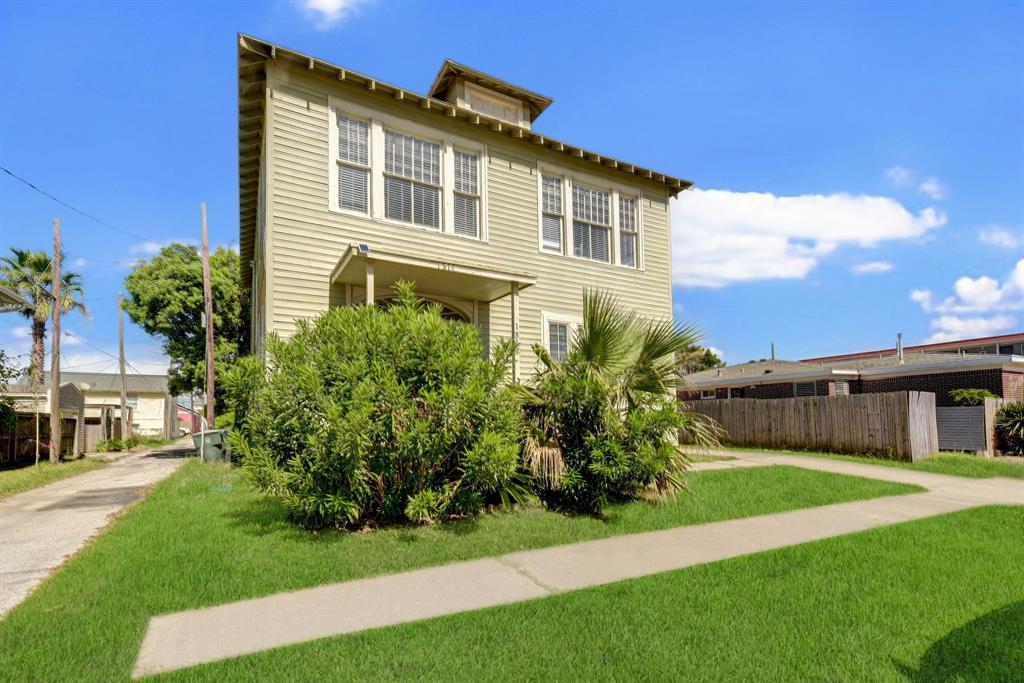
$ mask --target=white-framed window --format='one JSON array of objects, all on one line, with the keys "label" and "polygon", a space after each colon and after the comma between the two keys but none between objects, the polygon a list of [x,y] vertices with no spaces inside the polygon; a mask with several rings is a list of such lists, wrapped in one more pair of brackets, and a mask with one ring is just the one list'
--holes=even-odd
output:
[{"label": "white-framed window", "polygon": [[619,265],[637,268],[638,221],[637,216],[638,205],[636,197],[619,195],[618,207],[619,211]]},{"label": "white-framed window", "polygon": [[564,361],[567,357],[568,353],[569,333],[569,324],[565,322],[550,321],[548,324],[548,350],[554,360],[559,361]]},{"label": "white-framed window", "polygon": [[574,182],[572,186],[573,238],[573,252],[575,256],[597,261],[610,262],[611,258],[610,240],[612,229],[611,213],[609,209],[610,193],[604,190],[591,187]]},{"label": "white-framed window", "polygon": [[709,390],[701,390],[700,395],[700,399],[703,400],[716,399],[716,392],[713,388]]},{"label": "white-framed window", "polygon": [[589,260],[632,269],[642,269],[642,197],[637,188],[606,180],[601,177],[542,163],[538,167],[537,193],[538,199],[538,252]]},{"label": "white-framed window", "polygon": [[338,114],[337,119],[337,158],[338,208],[368,213],[370,168],[369,153],[369,122],[343,114]]},{"label": "white-framed window", "polygon": [[582,318],[576,314],[542,311],[541,316],[542,344],[555,361],[564,361],[567,357],[575,336],[582,324]]},{"label": "white-framed window", "polygon": [[454,233],[470,237],[479,237],[479,155],[456,150],[454,154]]},{"label": "white-framed window", "polygon": [[804,382],[798,382],[794,383],[794,397],[812,397],[817,395],[816,386],[816,382],[812,381],[808,381]]},{"label": "white-framed window", "polygon": [[563,236],[563,202],[562,198],[563,186],[563,178],[558,176],[542,174],[541,185],[541,245],[543,249],[561,253]]},{"label": "white-framed window", "polygon": [[138,410],[139,399],[139,395],[136,393],[130,393],[126,395],[126,405],[134,410]]},{"label": "white-framed window", "polygon": [[395,223],[483,241],[487,241],[487,147],[484,143],[331,96],[329,100],[329,156],[328,209],[335,212],[364,214],[370,220],[384,223]]},{"label": "white-framed window", "polygon": [[385,148],[384,191],[385,218],[427,227],[440,228],[441,162],[441,148],[439,144],[390,130],[384,130]]},{"label": "white-framed window", "polygon": [[837,380],[835,383],[835,395],[840,396],[849,396],[850,392],[849,389],[849,380]]}]

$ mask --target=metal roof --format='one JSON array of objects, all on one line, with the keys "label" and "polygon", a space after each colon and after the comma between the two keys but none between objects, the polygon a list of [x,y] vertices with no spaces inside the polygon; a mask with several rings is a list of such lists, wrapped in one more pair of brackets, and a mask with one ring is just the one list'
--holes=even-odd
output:
[{"label": "metal roof", "polygon": [[[86,394],[93,392],[107,393],[112,392],[120,392],[121,388],[120,374],[113,373],[60,372],[62,384],[69,382],[79,385],[86,385],[83,390]],[[167,393],[167,375],[159,375],[125,374],[127,390],[132,393]],[[44,380],[45,385],[49,386],[50,374],[47,370]]]}]

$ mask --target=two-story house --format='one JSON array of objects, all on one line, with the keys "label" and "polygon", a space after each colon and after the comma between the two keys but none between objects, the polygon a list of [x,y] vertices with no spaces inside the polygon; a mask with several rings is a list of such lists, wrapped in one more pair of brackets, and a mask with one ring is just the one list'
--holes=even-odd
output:
[{"label": "two-story house", "polygon": [[521,346],[514,370],[517,376],[533,371],[532,343],[543,343],[557,359],[563,357],[574,329],[580,323],[584,288],[608,289],[645,317],[672,317],[669,200],[692,183],[547,137],[533,127],[552,99],[447,60],[425,96],[246,35],[238,36],[239,115],[240,245],[243,284],[250,292],[252,348],[260,353],[266,332],[290,335],[298,319],[314,316],[331,307],[367,303],[386,305],[396,280],[413,280],[420,296],[441,303],[447,315],[478,325],[486,345],[500,337],[517,339]]}]

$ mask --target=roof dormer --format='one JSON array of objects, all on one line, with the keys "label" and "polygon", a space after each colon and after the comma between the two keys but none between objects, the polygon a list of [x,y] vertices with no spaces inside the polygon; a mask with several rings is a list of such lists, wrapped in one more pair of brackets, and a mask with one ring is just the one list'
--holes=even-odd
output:
[{"label": "roof dormer", "polygon": [[480,114],[499,119],[520,127],[529,129],[533,121],[552,103],[552,99],[446,59],[428,92],[428,96],[446,101],[459,107],[471,110]]}]

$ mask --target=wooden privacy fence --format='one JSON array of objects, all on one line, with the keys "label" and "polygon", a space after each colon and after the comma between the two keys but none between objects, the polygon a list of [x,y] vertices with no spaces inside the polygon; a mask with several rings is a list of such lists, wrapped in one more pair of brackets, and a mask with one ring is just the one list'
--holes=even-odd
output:
[{"label": "wooden privacy fence", "polygon": [[693,401],[689,403],[691,409],[714,419],[726,432],[725,442],[734,445],[850,453],[871,453],[902,460],[917,460],[938,451],[935,402],[934,393],[912,391],[841,396],[771,399],[726,399]]}]

